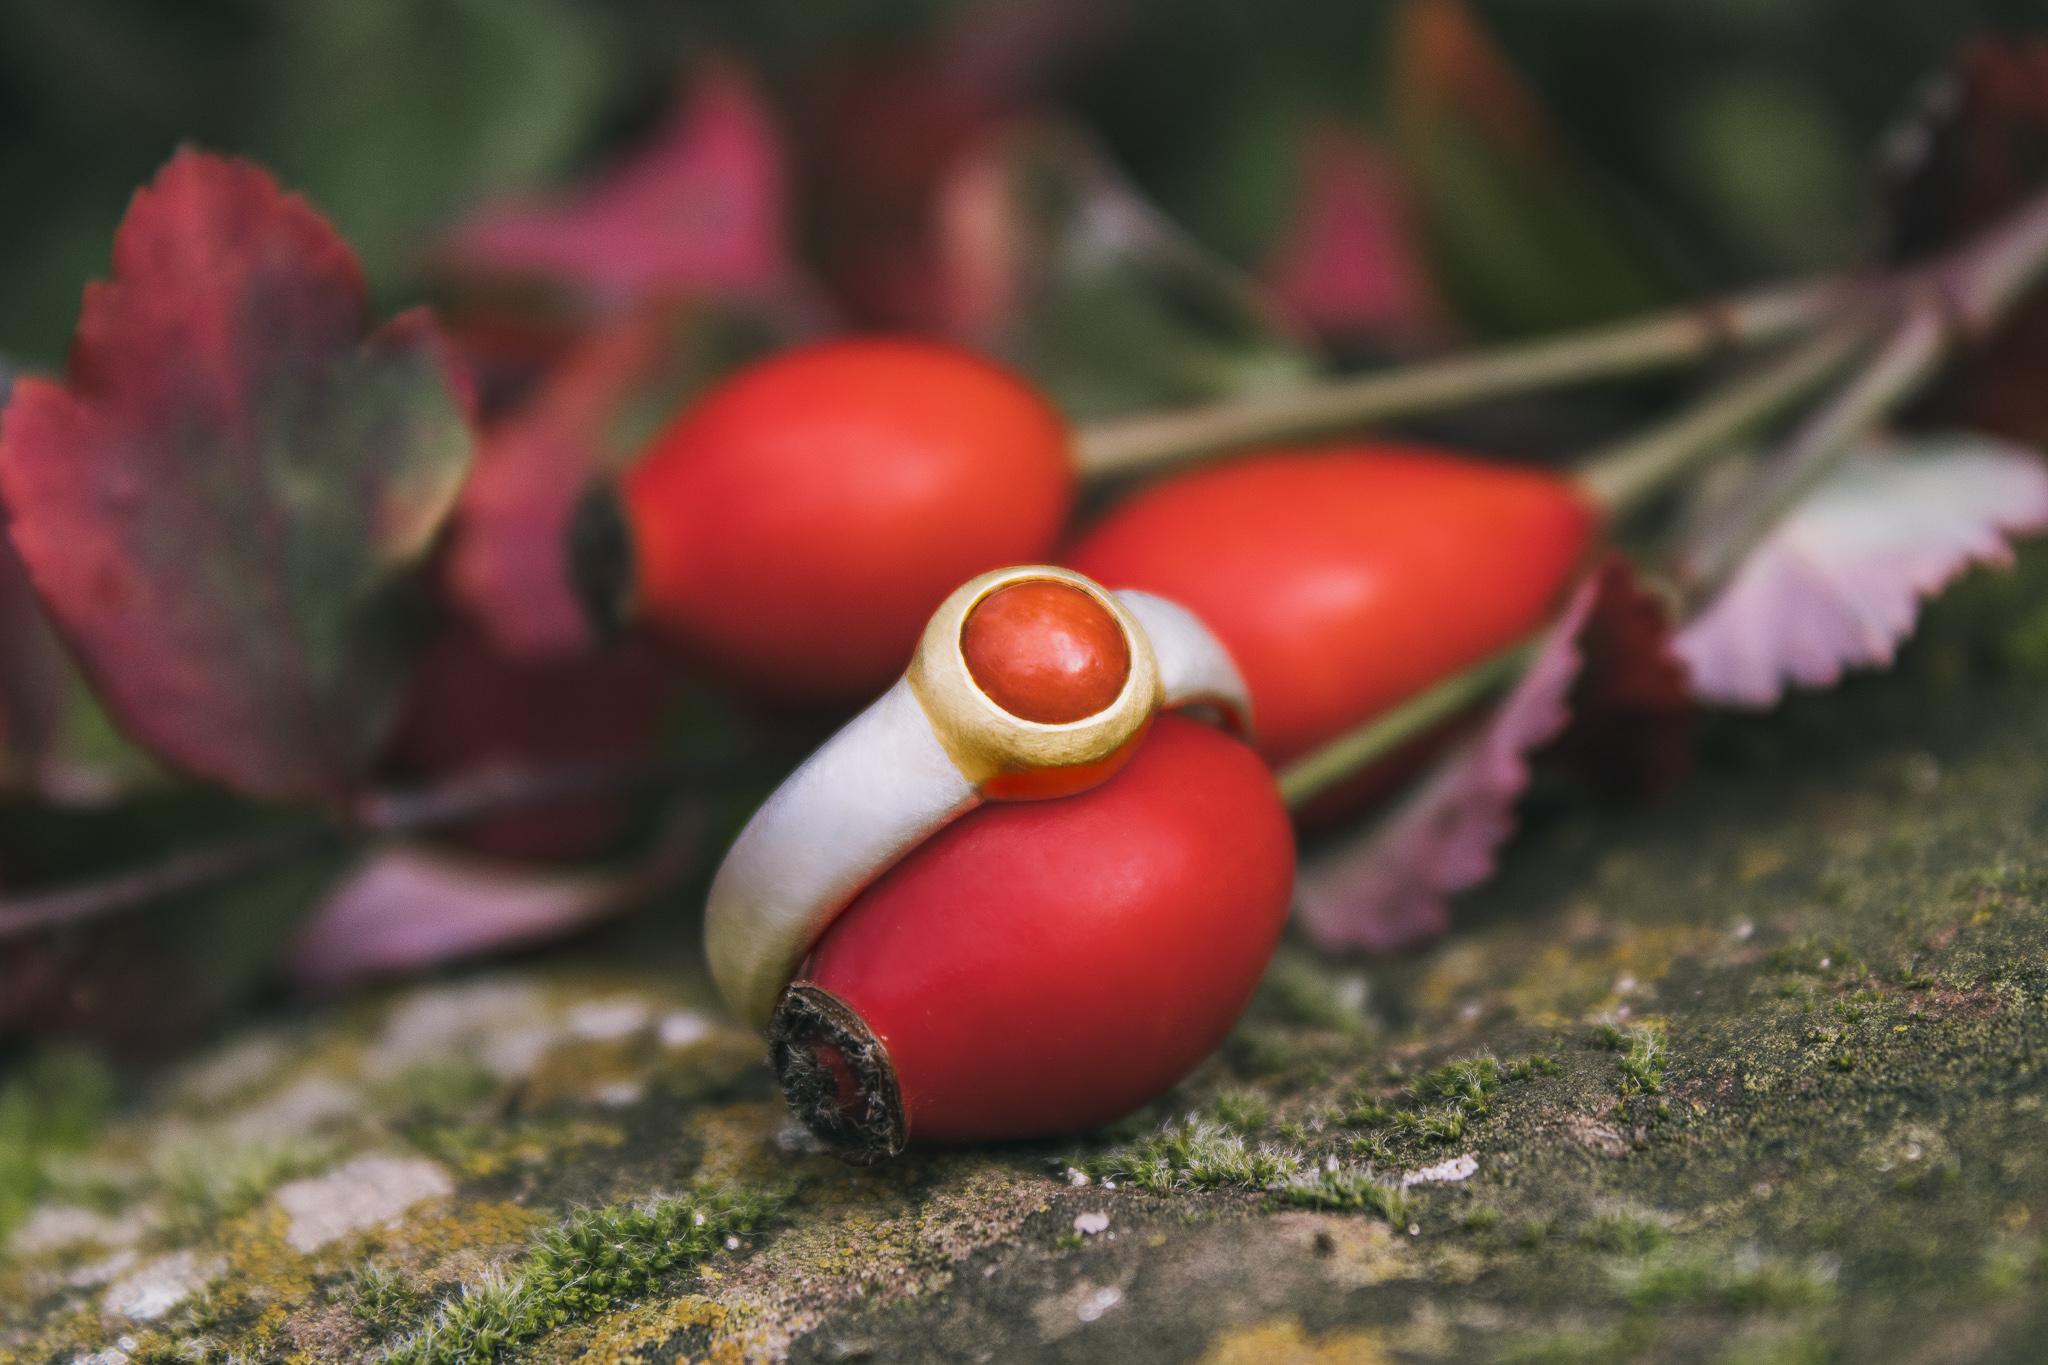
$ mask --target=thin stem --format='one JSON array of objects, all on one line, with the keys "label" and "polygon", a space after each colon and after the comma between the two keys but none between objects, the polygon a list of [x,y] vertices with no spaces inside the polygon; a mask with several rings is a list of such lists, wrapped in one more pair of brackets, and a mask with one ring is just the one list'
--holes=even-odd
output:
[{"label": "thin stem", "polygon": [[2043,191],[1956,257],[1950,267],[1949,302],[1963,325],[1982,332],[1992,330],[2022,295],[2039,282],[2048,254],[2048,191]]},{"label": "thin stem", "polygon": [[1867,318],[1825,330],[1811,341],[1762,364],[1682,411],[1675,419],[1586,456],[1577,466],[1575,477],[1591,501],[1602,510],[1609,524],[1623,519],[1650,498],[1835,377],[1847,363],[1869,345],[1873,335]]},{"label": "thin stem", "polygon": [[752,752],[724,759],[684,758],[603,762],[534,770],[506,769],[477,775],[422,789],[372,792],[359,799],[350,814],[350,826],[368,834],[412,834],[441,832],[474,824],[495,816],[580,799],[623,794],[638,790],[707,788],[726,782],[767,761],[763,753]]},{"label": "thin stem", "polygon": [[172,855],[164,861],[84,884],[0,898],[0,942],[122,914],[182,896],[251,879],[345,845],[348,839],[342,827],[327,819],[272,828],[219,845]]},{"label": "thin stem", "polygon": [[182,896],[219,889],[323,854],[344,851],[371,838],[447,832],[499,815],[585,798],[652,789],[687,790],[712,786],[762,762],[759,753],[718,760],[693,759],[580,765],[555,769],[504,771],[420,790],[371,793],[360,800],[346,820],[324,815],[243,835],[209,847],[174,854],[160,862],[82,884],[0,898],[0,941],[131,913]]},{"label": "thin stem", "polygon": [[1075,460],[1084,477],[1100,479],[1137,473],[1253,444],[1314,436],[1408,415],[1576,383],[1648,373],[1724,350],[1739,350],[1799,333],[1826,319],[1850,286],[1840,280],[1804,284],[1743,297],[1712,307],[1690,309],[1284,392],[1189,409],[1117,419],[1082,429]]},{"label": "thin stem", "polygon": [[1403,745],[1427,733],[1518,676],[1532,659],[1537,642],[1532,639],[1503,650],[1440,682],[1283,768],[1277,777],[1282,796],[1290,807],[1297,808],[1398,751]]},{"label": "thin stem", "polygon": [[[1679,561],[1694,602],[1710,592],[1857,441],[1923,386],[1958,342],[1994,328],[2048,268],[2048,192],[1976,242],[1887,288],[1892,324],[1881,345],[1845,385],[1795,429],[1768,466],[1695,541]],[[1589,493],[1615,516],[1771,415],[1834,377],[1847,362],[1870,344],[1873,319],[1887,315],[1873,310],[1838,327],[1706,400],[1667,425],[1588,458],[1580,478]],[[1483,660],[1297,761],[1279,775],[1283,796],[1296,807],[1356,775],[1521,675],[1538,645],[1532,638]]]},{"label": "thin stem", "polygon": [[1679,556],[1680,576],[1695,597],[1713,592],[1766,534],[1828,473],[1846,452],[1936,371],[1952,334],[1941,312],[1928,307],[1913,307],[1875,358],[1843,389],[1798,428],[1760,476],[1748,484],[1699,534]]}]

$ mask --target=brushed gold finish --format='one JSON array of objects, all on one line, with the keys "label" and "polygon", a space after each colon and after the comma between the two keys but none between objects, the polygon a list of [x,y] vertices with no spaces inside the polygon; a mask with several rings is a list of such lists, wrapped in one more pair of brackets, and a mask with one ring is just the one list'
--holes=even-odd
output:
[{"label": "brushed gold finish", "polygon": [[[1165,700],[1159,666],[1148,637],[1125,604],[1088,577],[1056,566],[1014,566],[984,574],[957,588],[936,610],[922,636],[905,677],[943,746],[968,781],[980,786],[1008,775],[1088,768],[1107,762],[1140,733]],[[1059,582],[1084,592],[1116,621],[1129,650],[1129,670],[1119,693],[1106,709],[1080,720],[1057,725],[1027,720],[1005,711],[974,681],[960,642],[968,615],[981,600],[1006,587],[1036,581]]]}]

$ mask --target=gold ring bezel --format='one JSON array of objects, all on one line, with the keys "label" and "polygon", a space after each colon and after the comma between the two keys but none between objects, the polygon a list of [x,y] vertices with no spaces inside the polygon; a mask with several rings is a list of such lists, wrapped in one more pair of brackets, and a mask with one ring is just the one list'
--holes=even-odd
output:
[{"label": "gold ring bezel", "polygon": [[[945,749],[964,775],[978,786],[1007,775],[1089,767],[1107,762],[1142,732],[1165,699],[1161,673],[1149,639],[1131,612],[1113,595],[1087,576],[1056,566],[1028,565],[991,571],[968,581],[947,597],[928,622],[905,676]],[[1129,671],[1117,698],[1104,710],[1077,721],[1055,724],[1030,721],[1005,711],[974,681],[963,651],[962,634],[969,613],[987,596],[1012,585],[1040,581],[1060,582],[1086,593],[1116,621],[1129,649]]]}]

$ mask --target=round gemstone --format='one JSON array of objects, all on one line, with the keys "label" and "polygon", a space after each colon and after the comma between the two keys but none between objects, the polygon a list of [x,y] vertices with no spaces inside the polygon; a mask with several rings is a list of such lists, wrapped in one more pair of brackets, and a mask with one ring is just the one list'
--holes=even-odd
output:
[{"label": "round gemstone", "polygon": [[1081,720],[1106,710],[1122,691],[1130,670],[1129,646],[1116,618],[1091,594],[1063,582],[1040,580],[1014,584],[989,595],[974,606],[963,625],[961,645],[970,674],[985,693],[1009,714],[1043,724],[1063,724]]}]

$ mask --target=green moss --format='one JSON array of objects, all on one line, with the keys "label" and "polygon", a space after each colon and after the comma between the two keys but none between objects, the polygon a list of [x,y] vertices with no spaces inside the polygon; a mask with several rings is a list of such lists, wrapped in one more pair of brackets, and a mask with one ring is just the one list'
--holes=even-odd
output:
[{"label": "green moss", "polygon": [[393,1365],[464,1365],[492,1360],[550,1331],[590,1319],[620,1303],[646,1295],[669,1278],[686,1272],[739,1238],[752,1234],[786,1200],[787,1194],[710,1192],[687,1198],[660,1198],[581,1211],[542,1233],[513,1272],[467,1285],[417,1331],[391,1349],[386,1358]]},{"label": "green moss", "polygon": [[1480,1205],[1467,1211],[1460,1221],[1461,1228],[1467,1232],[1478,1233],[1490,1232],[1499,1228],[1503,1221],[1503,1216],[1499,1210],[1489,1205]]},{"label": "green moss", "polygon": [[1349,1155],[1366,1160],[1377,1165],[1392,1164],[1395,1154],[1393,1145],[1386,1134],[1368,1133],[1351,1138],[1347,1148]]},{"label": "green moss", "polygon": [[1271,1104],[1264,1096],[1254,1091],[1238,1090],[1219,1095],[1214,1102],[1212,1108],[1218,1122],[1232,1131],[1247,1137],[1255,1136],[1267,1126],[1272,1116]]},{"label": "green moss", "polygon": [[1492,1099],[1499,1085],[1500,1069],[1494,1057],[1483,1056],[1449,1062],[1429,1072],[1410,1086],[1409,1093],[1415,1100],[1439,1100],[1449,1103],[1470,1117],[1482,1117],[1491,1112]]},{"label": "green moss", "polygon": [[1757,1338],[1733,1342],[1716,1359],[1716,1365],[1826,1365],[1836,1359],[1836,1353],[1822,1333],[1808,1329],[1796,1329],[1792,1331],[1760,1334]]},{"label": "green moss", "polygon": [[1631,1320],[1603,1330],[1576,1328],[1552,1333],[1527,1335],[1509,1342],[1501,1354],[1504,1365],[1621,1365],[1641,1359],[1655,1340],[1655,1327],[1648,1322]]},{"label": "green moss", "polygon": [[1096,1156],[1083,1158],[1074,1163],[1094,1177],[1153,1192],[1230,1189],[1265,1191],[1296,1175],[1303,1165],[1298,1155],[1270,1147],[1252,1145],[1242,1136],[1208,1119],[1196,1118],[1171,1122],[1152,1134]]},{"label": "green moss", "polygon": [[1563,1069],[1556,1059],[1546,1054],[1533,1054],[1510,1062],[1503,1072],[1505,1079],[1515,1082],[1528,1081],[1540,1076],[1553,1077],[1562,1074]]},{"label": "green moss", "polygon": [[1588,1221],[1580,1231],[1579,1240],[1587,1247],[1606,1252],[1645,1255],[1665,1245],[1671,1235],[1661,1223],[1632,1214],[1611,1212],[1601,1214]]},{"label": "green moss", "polygon": [[1697,1250],[1678,1250],[1652,1255],[1616,1271],[1628,1300],[1637,1306],[1655,1308],[1716,1307],[1735,1310],[1759,1309],[1777,1311],[1818,1308],[1829,1304],[1835,1296],[1835,1274],[1831,1267],[1819,1260],[1773,1256],[1743,1248],[1733,1255],[1705,1254]]},{"label": "green moss", "polygon": [[1979,1288],[1987,1297],[2000,1298],[2023,1293],[2044,1280],[2043,1270],[2048,1268],[2048,1254],[2044,1254],[2044,1242],[2040,1236],[2002,1239],[1986,1249],[1978,1272]]},{"label": "green moss", "polygon": [[44,1192],[51,1159],[84,1148],[111,1112],[116,1086],[111,1072],[95,1055],[77,1048],[56,1048],[34,1054],[13,1077],[0,1084],[0,1242]]},{"label": "green moss", "polygon": [[347,1303],[368,1335],[379,1340],[392,1335],[418,1320],[427,1305],[427,1297],[422,1289],[394,1269],[375,1262],[369,1262],[354,1268],[350,1276]]},{"label": "green moss", "polygon": [[1468,1121],[1466,1109],[1454,1105],[1434,1112],[1417,1114],[1404,1111],[1403,1126],[1426,1142],[1453,1144],[1464,1140]]},{"label": "green moss", "polygon": [[406,1120],[421,1122],[463,1114],[500,1090],[500,1082],[481,1066],[467,1059],[454,1058],[406,1067],[379,1084],[369,1098],[378,1110]]},{"label": "green moss", "polygon": [[1377,1216],[1398,1227],[1409,1227],[1415,1214],[1415,1204],[1398,1184],[1378,1179],[1368,1170],[1325,1167],[1291,1181],[1279,1191],[1280,1200],[1290,1205],[1320,1209],[1366,1212]]},{"label": "green moss", "polygon": [[1620,1093],[1624,1099],[1647,1094],[1655,1094],[1662,1090],[1669,1055],[1662,1028],[1654,1025],[1644,1025],[1627,1030],[1618,1064],[1621,1074]]},{"label": "green moss", "polygon": [[337,1159],[340,1148],[331,1141],[301,1138],[240,1145],[185,1144],[158,1154],[156,1174],[164,1200],[165,1220],[169,1231],[178,1236],[196,1236],[252,1209],[282,1183],[323,1170]]}]

